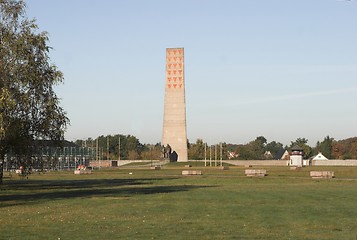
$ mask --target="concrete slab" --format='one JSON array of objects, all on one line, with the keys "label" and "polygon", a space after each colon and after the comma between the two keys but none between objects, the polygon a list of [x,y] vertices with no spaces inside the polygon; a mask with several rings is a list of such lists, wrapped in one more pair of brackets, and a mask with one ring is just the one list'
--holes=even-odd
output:
[{"label": "concrete slab", "polygon": [[315,178],[334,178],[335,176],[333,171],[310,171],[310,177]]},{"label": "concrete slab", "polygon": [[262,177],[266,176],[266,170],[264,169],[246,169],[245,171],[245,175],[249,177]]},{"label": "concrete slab", "polygon": [[185,176],[192,175],[202,175],[202,171],[198,170],[183,170],[182,173],[182,175],[187,175]]}]

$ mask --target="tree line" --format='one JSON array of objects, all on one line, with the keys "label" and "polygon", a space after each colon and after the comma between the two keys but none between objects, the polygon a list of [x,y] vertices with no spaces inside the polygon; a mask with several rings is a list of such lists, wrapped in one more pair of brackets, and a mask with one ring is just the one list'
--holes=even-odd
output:
[{"label": "tree line", "polygon": [[94,139],[90,138],[83,140],[76,140],[75,143],[76,145],[96,149],[99,155],[98,157],[104,160],[115,160],[119,159],[126,160],[156,159],[160,159],[162,154],[162,147],[160,143],[152,144],[142,144],[138,138],[132,135],[127,135],[117,134],[115,135],[106,135],[108,136],[101,135]]},{"label": "tree line", "polygon": [[[201,139],[197,139],[193,144],[188,141],[188,154],[190,160],[216,159],[257,160],[268,160],[277,159],[278,155],[286,150],[288,151],[294,146],[298,146],[303,149],[304,155],[304,160],[312,157],[320,152],[329,159],[357,159],[357,137],[337,141],[329,136],[326,136],[322,141],[318,141],[314,147],[308,146],[308,139],[304,138],[298,138],[294,141],[291,141],[289,145],[283,145],[282,143],[275,141],[268,142],[264,136],[259,136],[255,139],[245,144],[235,144],[223,142],[209,145]],[[109,159],[113,160],[118,159],[120,153],[120,159],[125,160],[138,160],[163,159],[163,147],[160,142],[153,144],[142,144],[138,138],[132,135],[125,135],[117,134],[115,135],[100,136],[94,139],[90,138],[83,140],[76,140],[75,142],[78,146],[87,147],[98,148],[101,155],[102,159]]]},{"label": "tree line", "polygon": [[[283,153],[285,150],[289,151],[292,147],[297,146],[303,149],[304,159],[308,159],[316,155],[321,152],[326,157],[329,159],[357,159],[357,137],[354,137],[342,140],[337,140],[327,135],[323,140],[316,143],[314,147],[309,146],[307,138],[298,138],[294,141],[291,141],[289,145],[283,145],[282,143],[275,141],[268,142],[264,136],[258,136],[256,139],[245,144],[240,144],[222,143],[223,153],[222,159],[251,160],[268,160],[277,159],[278,155]],[[190,144],[189,153],[189,159],[203,159],[204,153],[204,144],[202,140],[198,139],[195,144]],[[217,145],[209,146],[215,149]]]}]

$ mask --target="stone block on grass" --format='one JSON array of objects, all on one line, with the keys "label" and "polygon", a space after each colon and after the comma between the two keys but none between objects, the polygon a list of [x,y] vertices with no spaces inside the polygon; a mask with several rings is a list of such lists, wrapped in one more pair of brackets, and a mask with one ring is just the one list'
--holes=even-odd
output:
[{"label": "stone block on grass", "polygon": [[310,177],[315,178],[334,178],[335,176],[334,177],[334,172],[332,171],[310,171]]},{"label": "stone block on grass", "polygon": [[266,176],[266,170],[264,169],[246,169],[245,171],[245,175],[249,177],[262,177]]},{"label": "stone block on grass", "polygon": [[90,174],[92,173],[90,169],[86,169],[84,170],[75,170],[74,173],[75,175]]},{"label": "stone block on grass", "polygon": [[202,171],[198,170],[183,170],[182,173],[182,175],[188,176],[191,175],[202,175]]}]

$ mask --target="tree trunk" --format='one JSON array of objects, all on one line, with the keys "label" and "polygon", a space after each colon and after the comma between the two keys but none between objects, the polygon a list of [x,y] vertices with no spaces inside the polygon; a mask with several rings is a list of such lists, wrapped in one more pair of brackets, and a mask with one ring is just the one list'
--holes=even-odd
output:
[{"label": "tree trunk", "polygon": [[[1,151],[0,156],[0,186],[3,182],[3,170],[4,166],[5,154],[4,155],[3,151]],[[1,150],[3,150],[2,148]]]},{"label": "tree trunk", "polygon": [[1,158],[0,163],[0,186],[3,182],[3,161]]}]

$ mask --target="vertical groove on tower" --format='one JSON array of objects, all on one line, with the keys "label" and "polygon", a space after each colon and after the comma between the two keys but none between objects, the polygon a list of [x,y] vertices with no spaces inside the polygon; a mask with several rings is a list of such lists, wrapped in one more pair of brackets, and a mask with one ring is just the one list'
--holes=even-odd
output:
[{"label": "vertical groove on tower", "polygon": [[184,69],[184,48],[166,48],[166,71],[165,92],[164,115],[163,130],[162,143],[165,147],[168,143],[171,147],[173,153],[174,150],[178,156],[178,161],[188,161],[187,143],[186,120],[185,88]]}]

